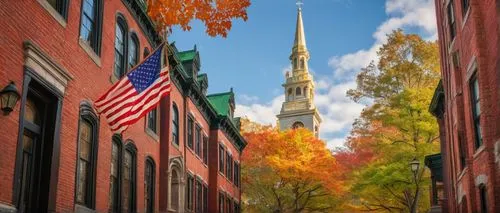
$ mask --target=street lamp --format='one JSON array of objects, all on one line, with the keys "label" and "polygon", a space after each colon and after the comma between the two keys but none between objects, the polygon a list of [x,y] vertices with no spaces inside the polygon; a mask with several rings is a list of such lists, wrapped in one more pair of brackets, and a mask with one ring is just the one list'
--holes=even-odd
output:
[{"label": "street lamp", "polygon": [[411,170],[416,177],[416,175],[419,169],[420,162],[415,158],[409,163]]},{"label": "street lamp", "polygon": [[0,91],[0,98],[1,106],[0,104],[1,109],[4,113],[4,115],[7,115],[12,111],[20,97],[20,95],[13,81],[12,80],[9,84]]}]

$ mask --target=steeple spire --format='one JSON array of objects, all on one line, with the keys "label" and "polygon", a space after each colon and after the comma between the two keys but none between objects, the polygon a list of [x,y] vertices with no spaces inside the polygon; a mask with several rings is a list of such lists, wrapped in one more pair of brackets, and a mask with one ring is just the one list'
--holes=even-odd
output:
[{"label": "steeple spire", "polygon": [[298,2],[297,18],[296,27],[295,38],[293,47],[293,51],[307,50],[306,46],[306,42],[303,24],[302,17],[302,13],[301,2]]}]

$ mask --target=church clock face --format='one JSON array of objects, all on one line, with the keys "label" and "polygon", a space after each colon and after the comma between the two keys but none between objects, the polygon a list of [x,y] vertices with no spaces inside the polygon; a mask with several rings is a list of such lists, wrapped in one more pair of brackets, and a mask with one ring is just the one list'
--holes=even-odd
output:
[{"label": "church clock face", "polygon": [[292,129],[303,128],[304,128],[304,124],[302,122],[298,121],[296,122],[292,125]]}]

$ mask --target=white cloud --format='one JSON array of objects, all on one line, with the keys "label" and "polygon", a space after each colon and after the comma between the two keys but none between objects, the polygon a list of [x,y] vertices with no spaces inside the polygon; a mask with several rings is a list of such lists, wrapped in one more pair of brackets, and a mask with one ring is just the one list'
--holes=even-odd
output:
[{"label": "white cloud", "polygon": [[244,103],[251,103],[255,102],[259,100],[259,97],[255,96],[248,95],[244,94],[240,95],[237,97]]},{"label": "white cloud", "polygon": [[345,142],[345,139],[343,138],[334,138],[332,139],[327,141],[326,144],[327,148],[331,150],[334,150],[335,148],[343,146]]},{"label": "white cloud", "polygon": [[271,102],[264,104],[254,103],[247,105],[236,104],[235,114],[236,116],[245,117],[253,121],[264,124],[276,125],[276,115],[280,113],[282,103],[285,99],[284,95],[281,95],[274,98]]},{"label": "white cloud", "polygon": [[[425,39],[434,41],[437,37],[436,22],[434,8],[434,0],[387,0],[385,6],[388,19],[379,25],[377,29],[372,35],[375,40],[372,46],[358,51],[339,56],[334,56],[329,59],[328,64],[333,70],[333,74],[332,78],[338,80],[334,82],[327,77],[321,77],[316,80],[316,90],[315,103],[322,117],[323,121],[321,125],[321,138],[325,140],[329,149],[342,146],[355,118],[357,118],[364,107],[362,104],[355,103],[346,97],[346,90],[356,87],[355,80],[355,76],[362,68],[367,66],[371,61],[378,62],[378,60],[376,52],[387,39],[386,35],[399,28],[415,28],[421,30]],[[281,104],[284,99],[284,95],[279,95],[269,102],[264,104],[254,103],[246,105],[237,105],[236,110],[236,115],[245,116],[254,121],[266,124],[276,125],[276,114],[278,114],[281,108]],[[290,70],[290,65],[282,70],[283,74]],[[339,137],[339,135],[344,134],[344,137]]]}]

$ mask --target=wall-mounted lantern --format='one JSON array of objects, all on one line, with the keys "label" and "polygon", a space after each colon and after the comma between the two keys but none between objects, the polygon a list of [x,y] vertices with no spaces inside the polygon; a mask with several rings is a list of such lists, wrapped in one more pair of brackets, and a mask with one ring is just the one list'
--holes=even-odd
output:
[{"label": "wall-mounted lantern", "polygon": [[9,84],[0,91],[0,95],[1,109],[4,113],[4,115],[8,115],[9,113],[13,111],[14,108],[20,97],[20,95],[13,81],[12,80]]}]

